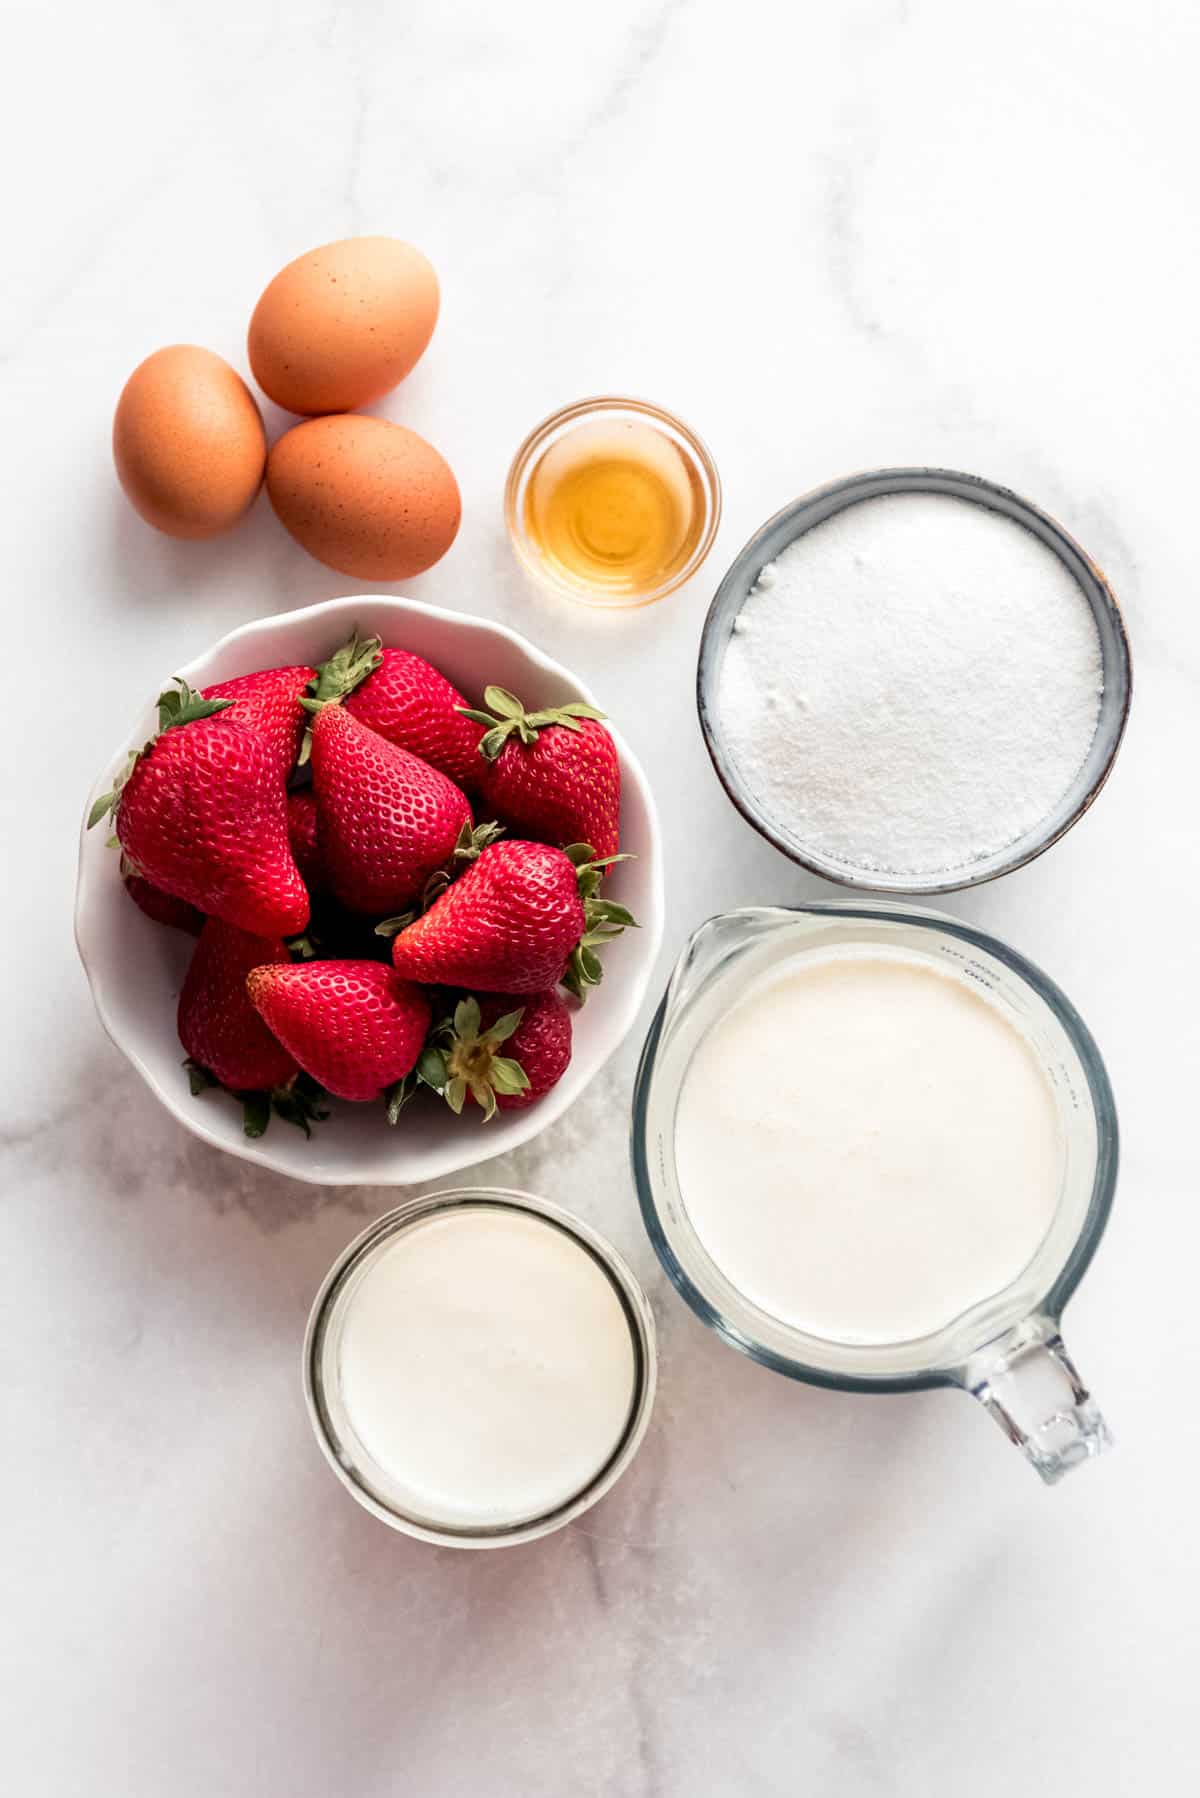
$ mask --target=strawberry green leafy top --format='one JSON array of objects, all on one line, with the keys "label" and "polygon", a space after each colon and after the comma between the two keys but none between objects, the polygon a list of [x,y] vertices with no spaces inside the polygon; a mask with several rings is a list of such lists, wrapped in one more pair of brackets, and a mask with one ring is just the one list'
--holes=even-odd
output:
[{"label": "strawberry green leafy top", "polygon": [[180,677],[174,677],[176,690],[163,690],[158,699],[158,731],[140,750],[129,752],[126,765],[114,782],[113,788],[95,801],[89,813],[87,828],[91,829],[110,812],[115,814],[123,788],[137,760],[151,748],[155,740],[166,731],[212,715],[232,705],[234,701],[227,698],[207,699]]}]

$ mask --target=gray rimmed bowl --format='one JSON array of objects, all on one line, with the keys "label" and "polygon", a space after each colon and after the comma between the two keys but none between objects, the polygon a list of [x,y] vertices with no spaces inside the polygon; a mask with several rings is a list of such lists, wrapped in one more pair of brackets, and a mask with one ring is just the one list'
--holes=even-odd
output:
[{"label": "gray rimmed bowl", "polygon": [[[1132,673],[1129,644],[1120,609],[1101,571],[1056,520],[1012,491],[974,475],[932,468],[870,470],[823,486],[779,511],[744,546],[719,585],[708,612],[700,645],[697,681],[698,712],[705,743],[721,784],[736,807],[755,829],[796,864],[824,878],[861,891],[918,895],[952,891],[980,884],[1027,864],[1058,840],[1088,810],[1107,779],[1123,736],[1131,701]],[[722,740],[718,701],[721,667],[735,620],[764,567],[808,530],[849,507],[869,498],[912,492],[941,494],[977,503],[1024,526],[1060,559],[1082,591],[1096,622],[1101,650],[1103,689],[1095,734],[1083,766],[1057,806],[1026,834],[990,856],[922,877],[885,874],[828,858],[789,833],[747,786]]]}]

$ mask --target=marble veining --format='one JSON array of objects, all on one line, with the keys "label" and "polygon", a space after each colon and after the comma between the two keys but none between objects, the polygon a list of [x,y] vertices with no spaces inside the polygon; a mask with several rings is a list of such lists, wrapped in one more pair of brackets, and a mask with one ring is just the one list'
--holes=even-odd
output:
[{"label": "marble veining", "polygon": [[[1191,782],[1200,651],[1193,540],[1200,190],[1192,139],[1200,21],[1182,5],[1014,1],[1002,18],[935,0],[783,8],[766,0],[615,0],[603,8],[259,0],[201,12],[139,0],[76,4],[7,14],[8,267],[0,304],[7,607],[4,940],[9,954],[0,1149],[0,1295],[7,1323],[1,1709],[7,1787],[21,1798],[330,1798],[788,1798],[1190,1790],[1200,1777],[1190,1646],[1200,1603],[1193,1271],[1200,1246],[1190,1128],[1200,1057],[1193,916],[1200,869]],[[570,1204],[612,1236],[648,1286],[660,1330],[661,1398],[640,1459],[600,1508],[552,1539],[498,1556],[436,1551],[392,1535],[350,1503],[309,1441],[297,1361],[309,1301],[333,1256],[395,1197],[380,1188],[321,1191],[227,1159],[178,1130],[101,1033],[70,940],[75,834],[85,791],[147,689],[236,623],[354,588],[300,554],[261,502],[237,534],[199,546],[155,538],[123,504],[109,466],[111,407],[129,369],[158,344],[196,340],[244,365],[244,326],[265,279],[304,247],[360,229],[412,237],[442,274],[445,311],[428,357],[377,410],[430,436],[457,468],[466,504],[459,542],[412,595],[501,618],[580,670],[626,730],[660,797],[668,852],[668,929],[660,976],[693,925],[724,906],[828,895],[753,836],[719,793],[697,733],[692,687],[700,621],[718,574],[766,516],[810,486],[866,466],[934,461],[1003,480],[1056,514],[1105,568],[1126,610],[1136,660],[1133,721],[1112,781],[1092,813],[1049,855],[1004,882],[943,902],[1043,963],[1073,996],[1106,1051],[1122,1117],[1125,1167],[1109,1236],[1066,1321],[1068,1341],[1118,1435],[1118,1453],[1048,1494],[966,1398],[849,1399],[788,1384],[727,1350],[684,1309],[654,1262],[633,1198],[625,1146],[636,1039],[543,1138],[479,1171]],[[646,612],[599,619],[534,592],[511,561],[499,513],[504,469],[523,432],[556,404],[598,390],[641,392],[681,411],[709,441],[725,479],[726,517],[710,566],[688,589]]]}]

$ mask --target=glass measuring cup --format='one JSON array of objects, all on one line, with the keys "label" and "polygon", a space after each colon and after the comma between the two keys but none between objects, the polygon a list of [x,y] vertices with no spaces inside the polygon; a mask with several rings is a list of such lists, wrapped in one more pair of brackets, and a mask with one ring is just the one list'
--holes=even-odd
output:
[{"label": "glass measuring cup", "polygon": [[[1096,1044],[1069,1000],[1040,970],[1005,944],[956,920],[915,907],[864,903],[736,910],[707,921],[685,947],[647,1037],[635,1088],[632,1147],[634,1172],[646,1227],[665,1270],[697,1315],[740,1352],[792,1378],[847,1391],[896,1392],[943,1386],[964,1388],[978,1398],[1047,1483],[1110,1446],[1110,1433],[1061,1341],[1060,1315],[1091,1260],[1111,1207],[1118,1160],[1117,1122],[1111,1088]],[[674,1158],[675,1114],[687,1067],[703,1036],[755,979],[804,952],[844,946],[912,951],[986,991],[1030,1041],[1050,1082],[1065,1147],[1059,1199],[1041,1243],[1023,1269],[1003,1290],[987,1292],[929,1334],[904,1341],[863,1343],[820,1337],[768,1312],[740,1292],[709,1254],[689,1217]]]}]

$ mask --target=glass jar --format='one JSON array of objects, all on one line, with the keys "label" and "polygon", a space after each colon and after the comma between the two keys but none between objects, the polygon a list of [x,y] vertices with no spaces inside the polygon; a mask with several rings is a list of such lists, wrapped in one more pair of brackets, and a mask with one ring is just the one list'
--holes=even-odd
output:
[{"label": "glass jar", "polygon": [[[650,1308],[637,1280],[614,1248],[586,1223],[542,1198],[501,1188],[451,1189],[412,1199],[380,1218],[348,1246],[327,1274],[314,1302],[304,1345],[303,1378],[309,1416],[321,1450],[341,1482],[364,1508],[392,1527],[421,1540],[445,1546],[488,1548],[535,1540],[574,1520],[606,1494],[632,1461],[648,1427],[656,1381],[655,1333]],[[608,1287],[607,1311],[625,1319],[632,1376],[628,1409],[616,1441],[561,1500],[536,1513],[497,1522],[473,1522],[411,1502],[413,1480],[379,1453],[346,1386],[344,1350],[369,1277],[406,1234],[437,1220],[495,1219],[497,1214],[531,1220],[564,1238],[585,1262],[591,1292]],[[461,1402],[454,1413],[463,1434],[487,1434],[493,1395],[500,1397],[514,1363],[556,1377],[552,1345],[540,1364],[538,1291],[518,1295],[515,1326],[506,1332],[505,1262],[502,1254],[483,1282],[495,1282],[499,1328],[488,1341],[486,1317],[482,1337],[473,1343],[466,1390],[476,1409],[466,1416]],[[406,1380],[420,1383],[423,1404],[440,1414],[439,1380],[461,1399],[463,1387],[447,1363],[447,1340],[454,1335],[454,1306],[489,1312],[488,1293],[458,1295],[447,1289],[449,1328],[440,1341],[435,1331],[386,1363],[383,1375],[400,1400]],[[572,1358],[572,1378],[587,1378],[578,1355]],[[544,1477],[547,1445],[539,1444],[539,1469]],[[480,1491],[480,1510],[485,1511],[488,1493]]]}]

